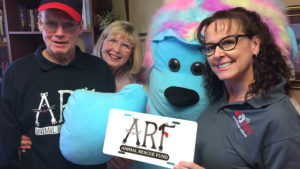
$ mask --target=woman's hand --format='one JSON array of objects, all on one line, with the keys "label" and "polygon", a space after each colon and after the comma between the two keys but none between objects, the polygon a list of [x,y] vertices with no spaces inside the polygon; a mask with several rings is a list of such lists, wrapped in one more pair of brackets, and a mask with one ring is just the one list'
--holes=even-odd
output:
[{"label": "woman's hand", "polygon": [[118,157],[114,157],[107,163],[112,166],[113,169],[129,169],[130,165],[131,165],[132,161],[128,159]]},{"label": "woman's hand", "polygon": [[31,149],[32,142],[31,141],[30,137],[26,136],[27,135],[22,135],[21,138],[19,152],[20,150],[23,154],[24,152],[25,154],[26,150]]},{"label": "woman's hand", "polygon": [[174,166],[173,169],[206,169],[192,162],[180,161],[179,164]]}]

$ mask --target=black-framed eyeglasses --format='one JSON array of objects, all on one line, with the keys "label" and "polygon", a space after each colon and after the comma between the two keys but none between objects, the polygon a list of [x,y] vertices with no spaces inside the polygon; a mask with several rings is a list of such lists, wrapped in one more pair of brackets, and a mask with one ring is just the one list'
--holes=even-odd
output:
[{"label": "black-framed eyeglasses", "polygon": [[239,37],[250,37],[247,35],[230,35],[223,38],[217,43],[205,43],[199,47],[200,52],[208,57],[214,54],[215,52],[216,47],[219,46],[222,50],[227,51],[233,50],[236,46],[238,42]]},{"label": "black-framed eyeglasses", "polygon": [[56,31],[60,24],[61,25],[63,30],[65,30],[63,31],[67,33],[71,33],[75,31],[76,31],[78,25],[80,25],[80,22],[78,23],[74,21],[71,21],[59,23],[55,21],[53,21],[49,20],[51,21],[46,21],[41,23],[46,32],[50,32],[52,33],[56,32]]}]

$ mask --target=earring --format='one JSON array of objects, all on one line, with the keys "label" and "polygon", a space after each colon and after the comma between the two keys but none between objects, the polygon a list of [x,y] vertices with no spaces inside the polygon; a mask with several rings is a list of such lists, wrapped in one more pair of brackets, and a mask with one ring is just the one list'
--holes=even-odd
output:
[{"label": "earring", "polygon": [[259,54],[259,51],[258,53],[254,54],[253,55],[254,59],[255,57],[256,59]]},{"label": "earring", "polygon": [[132,63],[132,57],[129,58],[129,63]]}]

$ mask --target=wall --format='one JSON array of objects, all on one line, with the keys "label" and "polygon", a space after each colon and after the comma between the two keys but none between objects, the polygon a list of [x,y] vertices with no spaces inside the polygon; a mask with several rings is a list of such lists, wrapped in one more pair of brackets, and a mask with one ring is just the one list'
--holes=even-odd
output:
[{"label": "wall", "polygon": [[116,17],[117,16],[118,16],[120,20],[126,20],[125,5],[125,0],[112,0],[112,10]]},{"label": "wall", "polygon": [[163,1],[161,0],[129,0],[129,9],[133,9],[134,10],[130,10],[129,15],[130,16],[129,20],[136,26],[139,32],[143,33],[148,31],[149,25],[154,14],[157,10],[163,3]]},{"label": "wall", "polygon": [[[152,17],[158,8],[163,4],[163,0],[128,0],[129,2],[129,21],[135,26],[139,33],[146,33],[148,29]],[[126,0],[112,0],[113,12],[114,14],[118,15],[120,20],[126,20],[125,1]]]},{"label": "wall", "polygon": [[[128,0],[129,4],[129,20],[134,26],[138,32],[139,33],[147,33],[148,31],[149,26],[151,22],[152,17],[155,13],[158,8],[162,5],[164,1],[162,0]],[[112,0],[112,10],[115,15],[119,17],[119,20],[125,20],[127,19],[126,14],[125,4],[125,0]],[[141,45],[142,55],[144,55],[146,47],[145,40],[146,36],[140,36],[141,40]]]}]

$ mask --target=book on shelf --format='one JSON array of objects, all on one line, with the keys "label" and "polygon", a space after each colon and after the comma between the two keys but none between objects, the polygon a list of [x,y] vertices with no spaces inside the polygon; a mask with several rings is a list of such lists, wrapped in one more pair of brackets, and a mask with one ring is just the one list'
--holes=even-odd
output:
[{"label": "book on shelf", "polygon": [[34,31],[39,31],[38,22],[38,13],[39,13],[37,8],[34,8],[33,11],[33,17],[34,27]]},{"label": "book on shelf", "polygon": [[7,42],[6,34],[5,31],[5,27],[4,16],[3,9],[0,9],[0,42]]},{"label": "book on shelf", "polygon": [[85,0],[85,5],[86,11],[85,9],[86,14],[86,18],[87,30],[91,29],[91,23],[90,8],[90,0]]},{"label": "book on shelf", "polygon": [[20,18],[20,22],[21,30],[24,31],[26,30],[27,25],[26,21],[27,21],[25,18],[25,9],[24,5],[20,4],[19,3],[18,10],[19,8]]},{"label": "book on shelf", "polygon": [[35,31],[35,25],[34,21],[35,23],[34,14],[34,9],[29,9],[28,12],[29,10],[30,24],[31,31]]},{"label": "book on shelf", "polygon": [[86,30],[87,29],[86,14],[86,6],[85,8],[86,5],[85,0],[82,0],[83,6],[82,11],[82,15],[83,29]]},{"label": "book on shelf", "polygon": [[24,31],[38,31],[37,21],[38,15],[37,9],[29,8],[22,4],[19,5],[20,22],[21,30]]},{"label": "book on shelf", "polygon": [[3,11],[4,10],[0,9],[0,39],[1,43],[3,40],[2,41],[4,34],[3,20]]},{"label": "book on shelf", "polygon": [[90,0],[82,0],[83,2],[82,17],[83,25],[83,29],[85,30],[89,30],[91,28],[90,7]]},{"label": "book on shelf", "polygon": [[1,76],[3,76],[8,65],[8,62],[6,61],[2,61],[1,64]]}]

